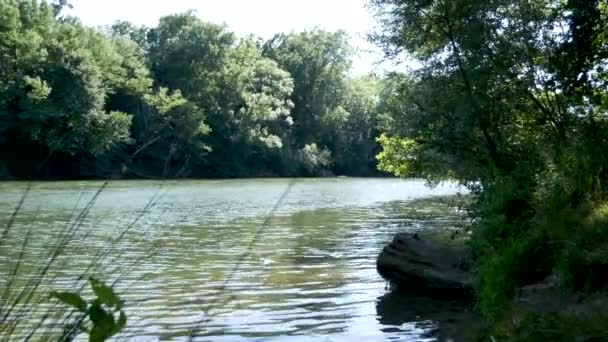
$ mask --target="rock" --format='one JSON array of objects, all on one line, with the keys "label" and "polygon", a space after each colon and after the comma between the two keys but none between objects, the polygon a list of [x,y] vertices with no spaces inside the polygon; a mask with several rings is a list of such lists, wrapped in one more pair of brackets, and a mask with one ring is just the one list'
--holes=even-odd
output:
[{"label": "rock", "polygon": [[592,313],[605,313],[608,306],[608,296],[604,293],[599,292],[590,294],[566,291],[560,286],[561,280],[557,275],[553,274],[541,282],[525,286],[519,289],[519,294],[512,303],[514,308],[539,315],[564,314],[583,316],[587,315],[592,316]]},{"label": "rock", "polygon": [[554,312],[559,311],[562,307],[570,304],[568,299],[564,296],[563,292],[559,286],[560,279],[555,275],[551,275],[541,282],[528,285],[519,289],[519,293],[514,303],[517,306],[522,308],[540,313]]},{"label": "rock", "polygon": [[399,290],[437,297],[456,298],[470,300],[473,294],[471,274],[467,270],[468,251],[464,248],[460,248],[442,245],[437,243],[419,238],[417,234],[398,234],[390,244],[384,248],[377,260],[377,269],[379,274]]}]

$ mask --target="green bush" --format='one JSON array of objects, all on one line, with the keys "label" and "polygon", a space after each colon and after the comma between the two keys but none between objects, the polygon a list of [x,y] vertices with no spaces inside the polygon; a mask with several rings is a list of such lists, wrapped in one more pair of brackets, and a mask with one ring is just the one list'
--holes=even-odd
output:
[{"label": "green bush", "polygon": [[576,228],[568,239],[561,254],[557,267],[557,271],[563,280],[564,287],[573,291],[593,292],[605,289],[608,285],[606,278],[608,271],[608,212],[606,204],[598,204],[586,212],[585,218]]},{"label": "green bush", "polygon": [[517,242],[513,240],[508,240],[500,250],[490,255],[485,256],[478,270],[477,295],[477,303],[478,307],[485,317],[492,319],[496,319],[513,296],[518,285],[516,280],[519,269],[521,251]]},{"label": "green bush", "polygon": [[476,254],[477,261],[476,274],[477,306],[488,319],[495,321],[499,319],[501,314],[509,305],[520,287],[541,281],[553,273],[557,275],[563,290],[570,291],[592,293],[606,289],[608,284],[605,276],[608,272],[608,207],[602,202],[596,203],[589,201],[578,203],[577,207],[564,203],[567,194],[555,194],[552,200],[534,205],[534,214],[509,222],[504,207],[502,211],[495,203],[509,203],[503,198],[497,198],[485,203],[479,201],[476,205],[484,210],[484,216],[476,223],[471,244]]}]

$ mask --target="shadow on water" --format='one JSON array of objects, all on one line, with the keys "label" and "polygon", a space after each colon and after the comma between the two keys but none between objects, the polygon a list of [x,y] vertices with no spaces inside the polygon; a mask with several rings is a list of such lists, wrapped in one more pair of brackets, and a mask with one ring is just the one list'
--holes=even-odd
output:
[{"label": "shadow on water", "polygon": [[419,339],[432,341],[463,341],[467,342],[479,340],[483,327],[481,318],[473,312],[471,306],[460,301],[439,300],[428,297],[414,296],[399,292],[388,292],[378,298],[376,305],[377,319],[382,327],[381,331],[385,333],[388,339],[401,335],[405,332],[414,330],[418,332]]}]

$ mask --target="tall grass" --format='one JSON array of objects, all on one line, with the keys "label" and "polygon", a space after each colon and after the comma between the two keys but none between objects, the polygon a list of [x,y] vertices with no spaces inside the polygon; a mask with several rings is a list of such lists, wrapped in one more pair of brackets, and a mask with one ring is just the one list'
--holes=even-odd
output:
[{"label": "tall grass", "polygon": [[[17,228],[17,221],[31,192],[32,184],[28,184],[9,218],[0,238],[0,257],[10,258],[12,252],[16,252],[15,248],[20,249],[14,258],[6,261],[11,265],[5,280],[0,299],[0,341],[19,340],[36,340],[69,341],[79,333],[78,326],[86,319],[86,315],[75,311],[49,296],[51,290],[69,291],[80,294],[84,292],[89,277],[101,273],[101,266],[116,260],[112,253],[115,248],[158,200],[161,187],[150,199],[140,213],[112,239],[103,245],[88,261],[88,266],[81,270],[79,275],[71,280],[72,284],[68,288],[54,289],[48,288],[57,281],[58,273],[52,274],[51,269],[61,269],[68,266],[66,257],[74,254],[76,246],[89,246],[91,234],[98,224],[85,225],[91,211],[98,200],[109,184],[106,180],[95,192],[82,208],[78,209],[80,198],[77,202],[72,216],[55,236],[47,250],[48,254],[32,265],[28,265],[28,258],[34,252],[32,242],[35,237],[31,226],[27,228],[23,240],[19,242],[19,234],[12,234]],[[124,262],[108,273],[113,274],[112,286],[123,281],[125,276],[132,269],[154,255],[157,251],[151,248],[126,266]]]}]

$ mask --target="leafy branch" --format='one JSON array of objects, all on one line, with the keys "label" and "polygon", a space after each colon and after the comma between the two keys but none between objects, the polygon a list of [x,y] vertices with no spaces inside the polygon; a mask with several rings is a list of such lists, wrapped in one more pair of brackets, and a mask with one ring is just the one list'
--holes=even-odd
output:
[{"label": "leafy branch", "polygon": [[90,342],[97,342],[104,341],[113,336],[121,332],[126,325],[127,321],[126,315],[122,309],[124,303],[114,291],[112,287],[93,277],[89,279],[93,291],[96,297],[88,303],[80,294],[72,292],[51,292],[50,296],[57,299],[64,304],[83,314],[82,318],[72,325],[71,330],[77,333],[84,332],[88,334]]}]

